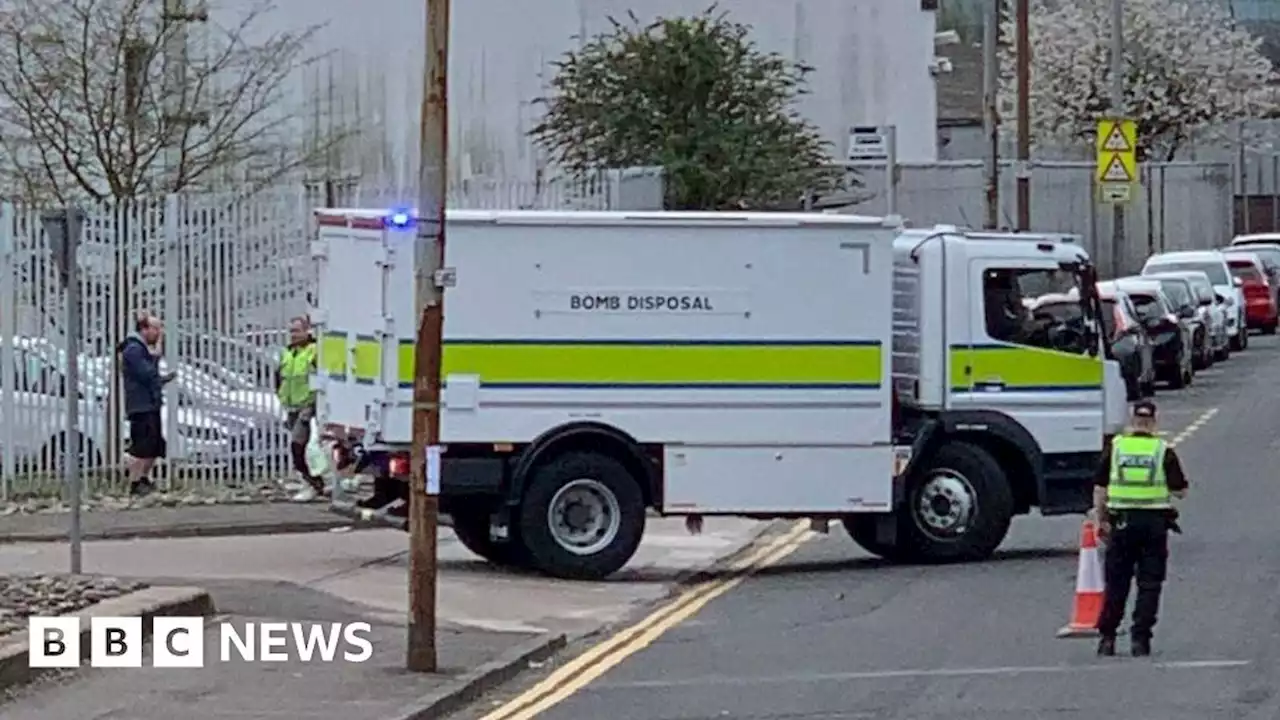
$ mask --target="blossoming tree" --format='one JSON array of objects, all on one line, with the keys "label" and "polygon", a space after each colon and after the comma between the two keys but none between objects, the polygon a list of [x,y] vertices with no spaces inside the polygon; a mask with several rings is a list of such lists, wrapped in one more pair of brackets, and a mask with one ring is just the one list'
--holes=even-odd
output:
[{"label": "blossoming tree", "polygon": [[[1139,159],[1172,160],[1193,135],[1239,119],[1262,116],[1272,111],[1274,91],[1268,84],[1275,78],[1272,65],[1260,50],[1260,41],[1236,24],[1222,3],[1206,0],[1124,0],[1124,109],[1116,114],[1137,120]],[[1113,114],[1109,109],[1111,16],[1111,0],[1032,0],[1029,29],[1032,52],[1030,106],[1033,141],[1036,145],[1076,146],[1092,144],[1098,118]],[[1007,41],[1002,49],[1001,107],[1013,107],[1016,96],[1014,43]],[[1015,29],[1007,22],[1002,36],[1011,41]]]}]

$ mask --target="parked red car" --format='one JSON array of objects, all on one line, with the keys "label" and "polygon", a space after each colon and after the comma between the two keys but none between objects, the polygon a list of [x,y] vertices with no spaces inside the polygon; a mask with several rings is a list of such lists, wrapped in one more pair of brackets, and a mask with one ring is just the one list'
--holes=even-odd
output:
[{"label": "parked red car", "polygon": [[1246,306],[1246,325],[1249,330],[1257,329],[1266,334],[1275,334],[1280,323],[1280,311],[1277,307],[1276,299],[1262,262],[1256,255],[1245,253],[1233,253],[1226,256],[1232,274],[1242,282],[1242,288]]}]

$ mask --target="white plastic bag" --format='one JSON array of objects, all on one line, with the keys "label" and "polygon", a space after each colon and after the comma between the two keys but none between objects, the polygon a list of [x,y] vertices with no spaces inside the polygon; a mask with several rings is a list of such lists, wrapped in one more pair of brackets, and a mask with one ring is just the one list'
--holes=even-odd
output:
[{"label": "white plastic bag", "polygon": [[331,470],[330,457],[321,444],[319,427],[317,422],[313,417],[310,422],[310,429],[309,438],[305,450],[306,460],[309,472],[312,477],[327,477]]}]

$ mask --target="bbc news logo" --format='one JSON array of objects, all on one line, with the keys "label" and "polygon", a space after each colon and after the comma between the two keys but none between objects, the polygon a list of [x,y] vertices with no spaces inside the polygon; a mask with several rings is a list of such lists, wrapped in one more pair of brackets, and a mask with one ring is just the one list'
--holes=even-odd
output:
[{"label": "bbc news logo", "polygon": [[[223,662],[286,662],[296,658],[302,662],[367,662],[373,654],[370,623],[245,622],[241,624],[218,622],[218,661]],[[90,667],[143,668],[145,639],[142,617],[92,617],[88,634]],[[206,664],[205,617],[156,617],[152,619],[151,667],[200,668]],[[33,668],[77,668],[83,659],[80,619],[76,617],[31,617],[28,622],[29,640],[29,666]]]}]

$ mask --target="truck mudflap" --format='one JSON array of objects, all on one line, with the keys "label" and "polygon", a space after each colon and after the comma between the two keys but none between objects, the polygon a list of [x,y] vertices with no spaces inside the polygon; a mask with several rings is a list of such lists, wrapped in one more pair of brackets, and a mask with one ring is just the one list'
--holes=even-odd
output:
[{"label": "truck mudflap", "polygon": [[926,457],[926,451],[937,435],[942,425],[938,420],[926,419],[917,426],[911,436],[911,442],[907,444],[895,439],[894,450],[894,484],[893,505],[896,509],[905,499],[906,481],[917,466],[920,459]]},{"label": "truck mudflap", "polygon": [[[406,507],[407,497],[383,498],[370,504],[370,494],[363,492],[365,485],[364,478],[373,478],[376,496],[378,481],[404,484],[398,478],[408,474],[407,458],[401,453],[375,446],[366,449],[359,441],[329,437],[324,443],[331,455],[335,474],[328,511],[350,520],[357,525],[373,527],[387,527],[407,532],[408,526]],[[442,514],[440,524],[448,526],[446,519]]]}]

